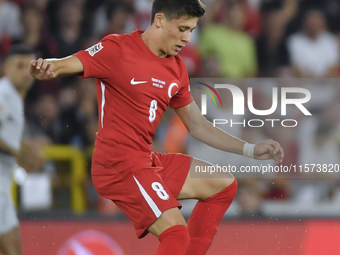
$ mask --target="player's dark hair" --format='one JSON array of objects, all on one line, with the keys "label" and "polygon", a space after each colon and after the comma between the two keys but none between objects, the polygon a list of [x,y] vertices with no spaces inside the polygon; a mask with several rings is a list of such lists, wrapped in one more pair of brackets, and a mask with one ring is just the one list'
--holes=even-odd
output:
[{"label": "player's dark hair", "polygon": [[195,17],[199,18],[203,16],[205,13],[205,5],[200,1],[202,0],[154,0],[153,3],[152,7],[151,20],[151,24],[153,24],[155,16],[158,13],[164,13],[166,17],[167,20],[170,21],[175,18],[179,18],[183,16]]},{"label": "player's dark hair", "polygon": [[10,57],[18,55],[33,55],[34,53],[34,52],[31,48],[24,44],[16,44],[12,46],[6,54],[4,58],[4,60],[6,60]]}]

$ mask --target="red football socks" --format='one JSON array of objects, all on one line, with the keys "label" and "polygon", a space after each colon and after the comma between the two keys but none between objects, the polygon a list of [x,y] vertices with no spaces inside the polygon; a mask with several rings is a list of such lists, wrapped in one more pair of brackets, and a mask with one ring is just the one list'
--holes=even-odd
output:
[{"label": "red football socks", "polygon": [[236,179],[235,179],[233,183],[225,189],[204,201],[198,201],[190,217],[188,222],[188,226],[190,237],[190,242],[187,250],[185,255],[205,255],[211,244],[216,234],[218,225],[222,219],[225,213],[231,204],[236,194],[238,185]]},{"label": "red football socks", "polygon": [[159,235],[160,244],[157,250],[156,255],[185,255],[190,239],[190,238],[187,227],[183,225],[176,225],[166,230]]}]

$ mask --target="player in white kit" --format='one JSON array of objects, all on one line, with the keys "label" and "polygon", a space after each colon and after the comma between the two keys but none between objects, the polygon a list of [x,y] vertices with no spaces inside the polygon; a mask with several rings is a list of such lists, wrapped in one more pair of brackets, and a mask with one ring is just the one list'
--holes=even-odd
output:
[{"label": "player in white kit", "polygon": [[11,48],[5,57],[3,64],[3,70],[4,76],[0,80],[0,249],[3,255],[22,255],[18,219],[16,213],[10,194],[10,188],[12,180],[12,171],[16,165],[16,158],[20,156],[20,151],[22,135],[24,127],[24,99],[34,80],[30,75],[27,67],[34,56],[33,51],[23,45],[16,45]]}]

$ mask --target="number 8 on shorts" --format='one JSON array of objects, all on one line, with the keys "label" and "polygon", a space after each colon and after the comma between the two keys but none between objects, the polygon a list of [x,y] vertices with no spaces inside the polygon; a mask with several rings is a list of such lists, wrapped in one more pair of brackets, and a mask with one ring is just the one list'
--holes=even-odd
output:
[{"label": "number 8 on shorts", "polygon": [[169,199],[169,195],[167,193],[164,189],[164,188],[161,183],[157,182],[153,182],[151,185],[152,188],[162,200],[167,200]]}]

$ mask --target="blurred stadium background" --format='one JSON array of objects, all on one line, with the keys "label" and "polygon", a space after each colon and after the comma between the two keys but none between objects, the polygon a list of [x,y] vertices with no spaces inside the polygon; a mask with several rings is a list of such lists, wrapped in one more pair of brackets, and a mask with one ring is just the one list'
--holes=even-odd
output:
[{"label": "blurred stadium background", "polygon": [[[340,72],[340,0],[203,0],[207,7],[207,12],[192,35],[192,42],[183,49],[181,54],[187,66],[190,77],[229,78],[271,78],[275,81],[284,80],[291,84],[298,84],[298,78],[312,79],[309,84],[304,84],[316,97],[309,106],[313,114],[313,120],[302,120],[298,129],[260,129],[258,133],[247,130],[226,130],[252,143],[267,137],[278,140],[286,152],[284,164],[325,163],[339,164],[340,148],[340,87],[337,83]],[[99,197],[91,184],[90,171],[91,156],[98,123],[95,81],[91,79],[82,80],[74,76],[46,82],[36,82],[26,98],[26,125],[21,157],[18,164],[28,171],[27,181],[21,186],[13,182],[13,197],[18,208],[25,254],[84,254],[79,247],[85,247],[95,254],[152,254],[155,250],[158,239],[149,236],[145,241],[137,241],[131,225],[112,202]],[[275,175],[268,178],[241,179],[237,197],[227,214],[213,245],[209,255],[238,254],[309,254],[322,255],[340,254],[340,246],[336,238],[340,236],[340,190],[339,173],[332,175],[313,176],[306,174],[295,179]],[[89,47],[106,35],[112,33],[128,33],[138,28],[145,30],[148,26],[152,0],[0,0],[0,62],[12,44],[24,42],[35,50],[36,56],[44,58],[63,57]],[[154,151],[190,153],[187,132],[172,111],[167,111],[161,122],[154,140]],[[258,108],[268,109],[271,104],[272,80],[264,80],[255,90]],[[190,201],[184,204],[183,213],[187,218],[193,205]],[[235,157],[229,156],[222,159],[235,162]],[[17,177],[20,183],[20,172]]]}]

